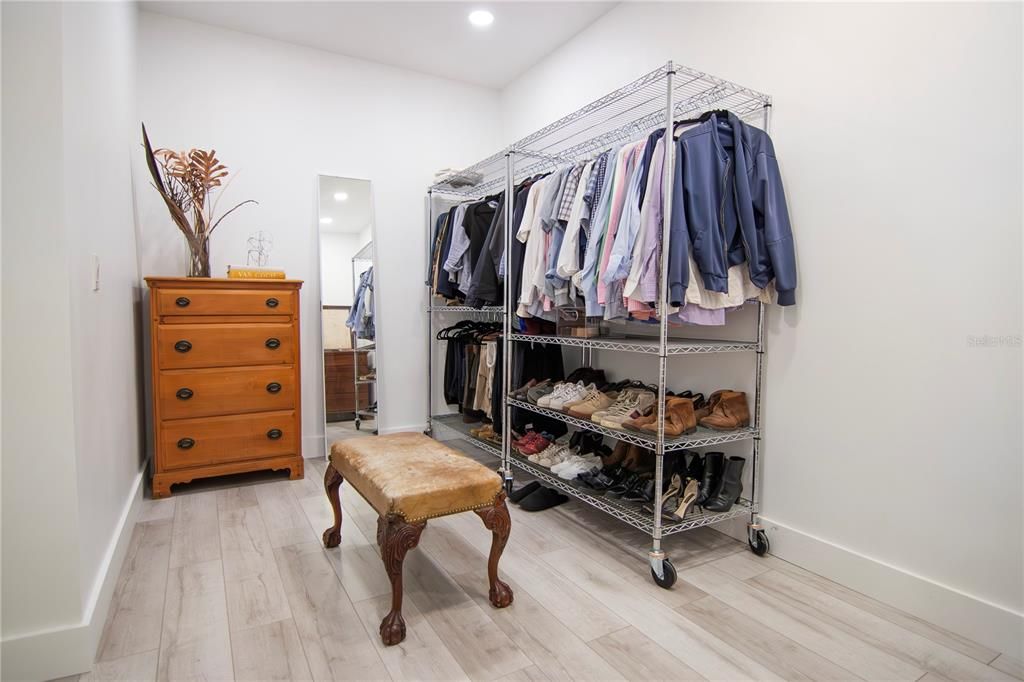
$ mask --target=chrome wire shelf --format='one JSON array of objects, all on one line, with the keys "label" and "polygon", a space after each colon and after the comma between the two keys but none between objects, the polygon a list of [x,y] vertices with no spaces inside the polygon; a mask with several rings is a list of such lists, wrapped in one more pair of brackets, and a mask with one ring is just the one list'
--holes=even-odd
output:
[{"label": "chrome wire shelf", "polygon": [[448,415],[435,415],[431,416],[430,421],[432,427],[442,427],[454,433],[458,436],[467,440],[480,449],[500,459],[502,458],[501,448],[493,443],[483,440],[477,438],[470,433],[470,429],[474,428],[474,424],[463,423],[461,415],[457,414],[450,414]]},{"label": "chrome wire shelf", "polygon": [[[664,125],[666,112],[666,76],[672,72],[673,117],[678,121],[712,109],[726,109],[752,124],[759,124],[765,108],[772,106],[769,95],[670,61],[630,83],[580,108],[537,131],[512,143],[502,151],[450,175],[431,187],[430,191],[464,197],[479,197],[502,191],[505,183],[505,155],[510,152],[535,159],[534,163],[522,164],[515,170],[515,182],[561,164],[582,161],[613,145],[637,139]],[[480,176],[480,181],[474,185],[456,187],[451,183],[471,174]]]},{"label": "chrome wire shelf", "polygon": [[454,313],[499,314],[504,314],[504,308],[500,306],[486,306],[482,308],[475,308],[468,306],[428,306],[427,311],[433,313],[449,312]]},{"label": "chrome wire shelf", "polygon": [[[591,421],[578,418],[562,412],[542,407],[508,397],[509,405],[550,417],[576,427],[598,433],[633,444],[652,449],[656,449],[657,441],[656,436],[647,436],[635,431],[625,429],[619,430],[602,426]],[[683,449],[715,445],[752,439],[759,436],[758,428],[749,427],[728,431],[716,431],[699,426],[694,434],[673,438],[665,438],[664,448],[666,452]]]},{"label": "chrome wire shelf", "polygon": [[[531,462],[522,456],[512,452],[511,459],[512,464],[548,485],[561,491],[590,506],[595,507],[623,522],[646,533],[654,532],[654,517],[643,512],[641,504],[633,504],[605,496],[574,482],[562,479],[545,468]],[[709,512],[696,508],[692,509],[681,522],[666,522],[662,527],[662,534],[667,535],[721,522],[729,519],[748,515],[755,509],[749,500],[742,499],[728,511],[719,513]]]},{"label": "chrome wire shelf", "polygon": [[[511,334],[510,340],[520,342],[531,342],[555,344],[565,346],[639,353],[653,355],[658,355],[660,351],[658,337],[648,337],[609,336],[586,338],[517,334]],[[721,340],[672,339],[668,342],[666,351],[668,355],[684,355],[708,353],[745,352],[756,352],[759,345],[755,342]]]}]

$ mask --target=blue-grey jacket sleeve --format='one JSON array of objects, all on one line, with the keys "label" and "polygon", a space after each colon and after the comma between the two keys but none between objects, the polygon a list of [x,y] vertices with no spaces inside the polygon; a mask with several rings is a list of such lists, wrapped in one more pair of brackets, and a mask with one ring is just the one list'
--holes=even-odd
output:
[{"label": "blue-grey jacket sleeve", "polygon": [[[682,307],[689,280],[689,232],[685,214],[684,167],[684,146],[676,143],[673,179],[669,239],[669,278],[669,304]],[[660,262],[656,265],[660,271]],[[661,239],[660,232],[657,239]]]},{"label": "blue-grey jacket sleeve", "polygon": [[789,215],[778,164],[773,154],[762,152],[756,158],[752,187],[754,207],[762,219],[765,243],[774,274],[779,305],[786,306],[795,304],[795,291],[797,284],[797,275],[793,240]]}]

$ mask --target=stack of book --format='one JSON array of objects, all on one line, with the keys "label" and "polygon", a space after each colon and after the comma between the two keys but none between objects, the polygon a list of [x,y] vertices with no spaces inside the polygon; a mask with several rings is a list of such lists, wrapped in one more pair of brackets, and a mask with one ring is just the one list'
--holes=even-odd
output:
[{"label": "stack of book", "polygon": [[286,279],[285,273],[283,270],[270,267],[250,266],[228,266],[227,273],[228,278],[237,279]]}]

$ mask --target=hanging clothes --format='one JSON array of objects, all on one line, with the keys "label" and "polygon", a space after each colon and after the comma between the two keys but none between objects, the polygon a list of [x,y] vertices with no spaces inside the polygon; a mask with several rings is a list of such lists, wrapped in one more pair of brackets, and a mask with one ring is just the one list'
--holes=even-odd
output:
[{"label": "hanging clothes", "polygon": [[375,332],[373,294],[373,267],[370,267],[360,275],[360,281],[349,316],[346,321],[346,326],[354,332],[357,338],[367,340],[375,340]]}]

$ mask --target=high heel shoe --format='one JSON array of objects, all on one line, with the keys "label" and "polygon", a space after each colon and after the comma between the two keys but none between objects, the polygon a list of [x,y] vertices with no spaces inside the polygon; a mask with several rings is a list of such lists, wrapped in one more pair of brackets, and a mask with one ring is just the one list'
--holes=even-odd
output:
[{"label": "high heel shoe", "polygon": [[667,518],[674,522],[680,522],[684,520],[685,516],[693,504],[697,497],[699,489],[699,483],[692,478],[687,484],[681,496],[677,507],[674,512],[666,514]]},{"label": "high heel shoe", "polygon": [[[673,474],[668,489],[663,493],[662,502],[663,513],[667,513],[677,508],[678,506],[677,500],[682,489],[682,478],[677,474]],[[653,505],[647,504],[642,507],[643,512],[653,515]]]}]

